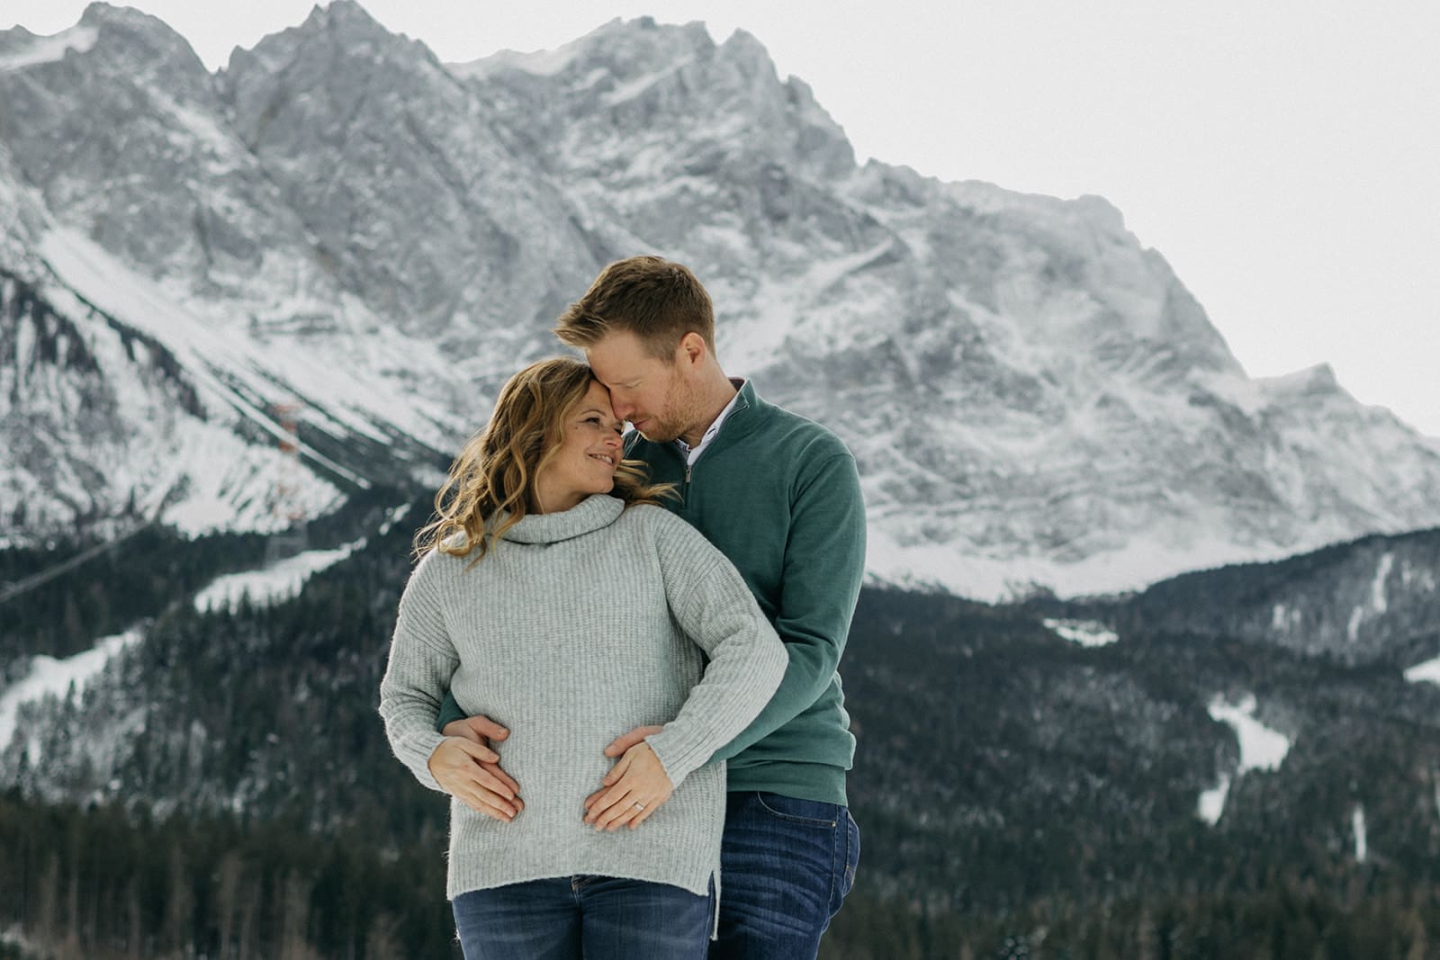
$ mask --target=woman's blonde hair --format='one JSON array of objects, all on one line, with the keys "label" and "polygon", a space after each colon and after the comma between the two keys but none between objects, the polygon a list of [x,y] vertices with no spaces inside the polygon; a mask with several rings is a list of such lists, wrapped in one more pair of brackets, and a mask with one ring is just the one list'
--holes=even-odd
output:
[{"label": "woman's blonde hair", "polygon": [[[474,563],[483,558],[511,527],[537,508],[534,496],[534,482],[563,441],[566,416],[583,398],[594,378],[590,367],[576,359],[560,357],[534,363],[514,375],[502,389],[486,428],[468,441],[452,465],[448,477],[435,496],[436,517],[416,534],[413,551],[416,559],[432,549],[463,558],[478,550]],[[622,460],[615,472],[612,494],[630,505],[655,502],[674,488],[671,484],[651,485],[646,464],[637,460]]]}]

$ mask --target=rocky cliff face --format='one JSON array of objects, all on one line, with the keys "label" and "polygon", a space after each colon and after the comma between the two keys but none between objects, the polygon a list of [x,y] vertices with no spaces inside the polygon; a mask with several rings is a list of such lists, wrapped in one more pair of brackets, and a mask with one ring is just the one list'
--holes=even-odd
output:
[{"label": "rocky cliff face", "polygon": [[[497,384],[524,361],[556,351],[547,326],[608,260],[655,251],[692,265],[717,302],[721,359],[775,400],[834,426],[859,458],[872,524],[871,572],[878,578],[989,598],[1045,586],[1069,593],[1128,589],[1187,569],[1294,553],[1373,531],[1395,532],[1440,524],[1440,447],[1381,410],[1359,406],[1323,367],[1277,380],[1249,380],[1199,306],[1157,251],[1145,249],[1104,199],[1052,200],[980,183],[943,183],[879,162],[858,166],[844,134],[798,78],[780,79],[759,41],[741,31],[718,45],[702,26],[616,21],[556,51],[444,65],[422,45],[388,33],[357,4],[339,0],[208,74],[182,39],[153,17],[95,3],[71,32],[43,39],[16,29],[0,36],[0,268],[80,330],[90,309],[147,336],[174,358],[175,382],[236,446],[221,457],[272,457],[273,402],[301,402],[317,506],[368,480],[408,473],[430,483],[434,465],[482,423]],[[145,476],[100,490],[83,509],[50,494],[49,473],[33,457],[4,464],[11,499],[71,523],[118,512],[131,497],[158,503],[161,479]],[[240,504],[262,500],[273,482],[254,470],[190,526],[255,526]],[[43,418],[64,419],[46,393],[15,387],[0,408],[6,435],[34,434]],[[50,433],[54,457],[75,477],[99,473],[92,445]],[[151,458],[162,441],[119,413],[103,434]],[[57,369],[6,319],[17,366]],[[116,366],[97,373],[118,394],[135,374]],[[28,522],[10,534],[20,540],[40,533]]]}]

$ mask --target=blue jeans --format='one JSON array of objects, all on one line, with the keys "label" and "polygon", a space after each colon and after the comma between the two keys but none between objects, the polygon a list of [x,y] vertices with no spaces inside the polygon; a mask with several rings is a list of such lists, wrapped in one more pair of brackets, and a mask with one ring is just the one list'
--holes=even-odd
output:
[{"label": "blue jeans", "polygon": [[713,896],[698,896],[678,886],[599,876],[576,876],[539,880],[468,892],[454,898],[453,907],[459,937],[466,960],[667,960],[703,960],[711,930]]},{"label": "blue jeans", "polygon": [[803,960],[816,957],[821,936],[853,885],[860,852],[860,832],[846,806],[791,798],[771,793],[735,792],[728,795],[722,855],[719,940],[710,944],[709,960]]}]

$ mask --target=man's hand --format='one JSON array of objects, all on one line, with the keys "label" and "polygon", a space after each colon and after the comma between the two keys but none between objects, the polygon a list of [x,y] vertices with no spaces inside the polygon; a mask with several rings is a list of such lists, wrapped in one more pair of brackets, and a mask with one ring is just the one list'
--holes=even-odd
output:
[{"label": "man's hand", "polygon": [[[444,736],[462,737],[487,748],[490,741],[502,741],[508,737],[508,729],[483,715],[476,715],[448,723],[441,731]],[[487,762],[498,762],[498,755],[492,755]]]},{"label": "man's hand", "polygon": [[673,786],[660,761],[648,744],[641,742],[629,748],[603,781],[606,788],[587,798],[585,822],[603,830],[614,831],[625,825],[633,830],[670,798]]},{"label": "man's hand", "polygon": [[466,739],[457,737],[448,737],[436,747],[427,764],[430,772],[442,789],[475,810],[507,823],[523,808],[523,804],[510,786],[482,764],[482,756],[494,756],[493,752]]},{"label": "man's hand", "polygon": [[518,798],[519,786],[499,765],[499,757],[490,746],[491,741],[500,742],[508,737],[509,730],[484,715],[477,715],[451,722],[442,729],[442,735],[465,739],[481,748],[481,754],[477,754],[475,758],[481,769],[496,779],[511,791],[513,802],[522,811],[525,804]]},{"label": "man's hand", "polygon": [[[636,728],[618,737],[607,746],[604,751],[605,755],[612,758],[619,757],[651,735],[659,733],[663,728],[658,725],[650,725]],[[449,731],[449,725],[445,730]]]}]

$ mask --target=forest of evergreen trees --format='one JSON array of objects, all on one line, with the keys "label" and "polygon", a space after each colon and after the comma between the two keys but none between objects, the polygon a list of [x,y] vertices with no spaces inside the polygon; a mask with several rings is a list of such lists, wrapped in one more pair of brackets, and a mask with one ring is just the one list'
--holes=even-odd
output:
[{"label": "forest of evergreen trees", "polygon": [[196,820],[179,813],[160,822],[113,807],[86,808],[28,804],[11,795],[0,801],[0,848],[5,866],[0,877],[0,925],[18,924],[40,955],[58,958],[116,958],[206,957],[221,960],[341,958],[355,960],[452,955],[453,925],[444,896],[443,862],[437,849],[390,849],[351,829],[321,836],[294,824],[213,817]]},{"label": "forest of evergreen trees", "polygon": [[[29,948],[0,947],[0,959],[109,960],[204,957],[213,960],[396,960],[460,956],[444,894],[443,864],[437,849],[387,849],[355,830],[319,835],[296,824],[175,816],[159,821],[109,808],[36,805],[10,795],[0,799],[0,930],[22,928]],[[932,958],[1095,960],[1380,960],[1432,960],[1440,955],[1440,884],[1409,884],[1377,871],[1341,871],[1323,878],[1277,867],[1267,877],[1234,878],[1209,890],[1114,900],[1077,891],[1074,896],[1041,898],[1012,913],[953,912],[876,898],[859,885],[826,938],[821,956],[830,960],[926,960]]]},{"label": "forest of evergreen trees", "polygon": [[[1378,668],[1357,669],[1221,639],[1135,634],[1112,646],[1089,650],[1057,639],[1032,608],[990,606],[943,596],[866,589],[844,663],[846,694],[859,744],[850,792],[865,843],[858,886],[825,941],[828,958],[1375,958],[1440,959],[1440,829],[1433,804],[1440,753],[1434,692]],[[63,655],[141,618],[148,637],[77,704],[51,710],[41,736],[47,768],[4,771],[15,788],[0,799],[0,957],[346,958],[459,956],[443,891],[444,803],[419,787],[390,755],[374,708],[396,601],[408,567],[408,539],[426,505],[382,537],[373,531],[399,494],[382,490],[311,530],[316,547],[369,538],[368,547],[311,580],[300,598],[201,614],[186,599],[217,574],[258,564],[264,541],[229,535],[187,542],[159,529],[137,536],[123,557],[101,557],[43,587],[35,604],[0,605],[1,663],[16,664],[26,651]],[[1233,759],[1234,738],[1204,712],[1209,695],[1230,689],[1259,690],[1302,730],[1282,772],[1238,779],[1218,827],[1195,817],[1195,799]],[[134,709],[144,710],[144,733],[115,770],[63,764],[76,739]],[[13,579],[83,546],[69,543],[50,551],[0,551],[0,580]],[[1347,824],[1361,802],[1370,816],[1372,857],[1358,863]]]}]

